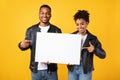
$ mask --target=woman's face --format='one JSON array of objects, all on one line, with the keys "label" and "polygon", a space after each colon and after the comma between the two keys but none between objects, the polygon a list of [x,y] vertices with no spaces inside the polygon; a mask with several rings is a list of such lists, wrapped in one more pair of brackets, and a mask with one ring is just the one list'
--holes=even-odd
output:
[{"label": "woman's face", "polygon": [[75,21],[76,25],[76,27],[78,31],[79,34],[85,34],[86,32],[86,27],[87,29],[88,22],[86,22],[83,18],[79,18],[81,19],[78,19]]}]

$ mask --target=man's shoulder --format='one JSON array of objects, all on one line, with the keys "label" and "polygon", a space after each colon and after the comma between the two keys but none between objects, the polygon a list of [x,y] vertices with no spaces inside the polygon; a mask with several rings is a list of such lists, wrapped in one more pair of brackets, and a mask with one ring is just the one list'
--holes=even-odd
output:
[{"label": "man's shoulder", "polygon": [[61,29],[55,25],[51,24],[50,23],[50,27],[56,29]]},{"label": "man's shoulder", "polygon": [[32,30],[37,28],[39,24],[38,22],[37,24],[35,24],[29,27],[27,30]]}]

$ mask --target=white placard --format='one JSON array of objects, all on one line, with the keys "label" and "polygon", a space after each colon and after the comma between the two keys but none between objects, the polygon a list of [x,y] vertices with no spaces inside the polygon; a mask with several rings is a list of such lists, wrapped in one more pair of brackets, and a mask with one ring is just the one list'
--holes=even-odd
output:
[{"label": "white placard", "polygon": [[53,33],[43,33],[37,32],[36,45],[35,61],[40,62],[45,62],[49,61],[50,63],[54,63],[69,64],[74,64],[79,65],[80,63],[81,47],[81,36],[76,34],[69,34]]}]

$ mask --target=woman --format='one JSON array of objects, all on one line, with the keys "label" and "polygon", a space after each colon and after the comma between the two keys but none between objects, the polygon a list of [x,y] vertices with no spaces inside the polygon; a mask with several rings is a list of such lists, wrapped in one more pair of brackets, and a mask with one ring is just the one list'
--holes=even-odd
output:
[{"label": "woman", "polygon": [[95,35],[91,34],[87,29],[87,27],[89,23],[89,13],[85,10],[78,10],[78,11],[76,14],[75,12],[74,19],[76,26],[77,31],[73,32],[73,34],[77,34],[82,36],[81,43],[82,43],[81,46],[82,44],[81,52],[81,56],[80,65],[70,65],[66,66],[68,67],[68,80],[92,80],[92,71],[94,70],[93,63],[93,58],[94,54],[100,58],[102,58],[102,59],[106,57],[106,54],[101,45],[101,44]]}]

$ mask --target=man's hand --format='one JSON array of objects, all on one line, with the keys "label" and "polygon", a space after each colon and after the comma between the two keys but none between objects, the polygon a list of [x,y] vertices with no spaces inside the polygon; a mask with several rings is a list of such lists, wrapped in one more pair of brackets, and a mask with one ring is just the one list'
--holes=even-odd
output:
[{"label": "man's hand", "polygon": [[25,48],[27,48],[30,44],[31,40],[25,40],[21,42],[20,47]]},{"label": "man's hand", "polygon": [[87,47],[83,47],[82,49],[87,49],[90,53],[94,51],[94,47],[91,43],[90,41],[89,44],[91,46]]},{"label": "man's hand", "polygon": [[45,62],[40,62],[47,65],[47,64],[51,64],[50,63],[49,61]]}]

